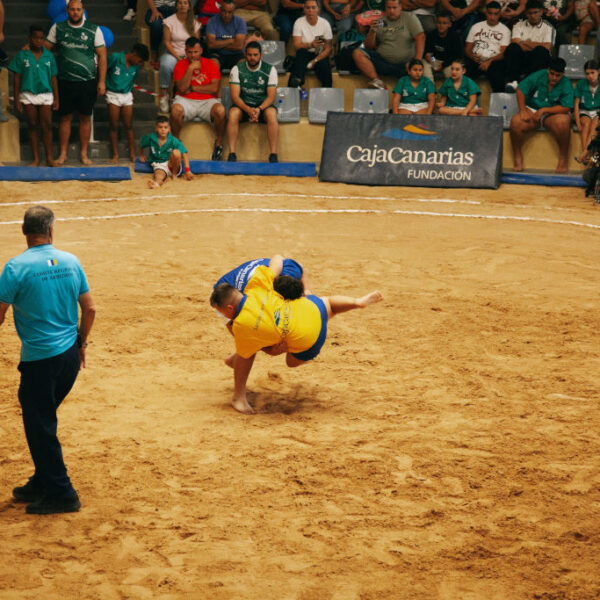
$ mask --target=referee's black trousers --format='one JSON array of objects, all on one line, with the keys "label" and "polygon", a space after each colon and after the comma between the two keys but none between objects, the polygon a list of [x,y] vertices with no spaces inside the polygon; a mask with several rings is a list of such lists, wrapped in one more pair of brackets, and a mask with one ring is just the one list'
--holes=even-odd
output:
[{"label": "referee's black trousers", "polygon": [[18,367],[21,377],[18,395],[21,406],[26,437],[35,468],[33,479],[36,485],[43,489],[47,495],[55,497],[67,497],[72,495],[74,491],[64,463],[61,446],[57,436],[57,409],[71,389],[78,375],[80,364],[78,347],[75,343],[69,350],[57,356],[42,360],[21,362]]}]

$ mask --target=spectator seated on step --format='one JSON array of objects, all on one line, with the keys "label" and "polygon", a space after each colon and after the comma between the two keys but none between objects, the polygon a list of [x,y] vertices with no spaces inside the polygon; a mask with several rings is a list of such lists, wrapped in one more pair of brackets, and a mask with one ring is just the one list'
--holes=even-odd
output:
[{"label": "spectator seated on step", "polygon": [[426,34],[425,48],[424,75],[432,80],[436,73],[443,74],[446,78],[450,77],[450,65],[452,61],[463,57],[463,45],[457,33],[451,29],[452,21],[449,13],[441,12],[436,16],[436,28]]},{"label": "spectator seated on step", "polygon": [[563,58],[553,58],[547,68],[531,74],[520,83],[516,92],[519,111],[512,119],[510,125],[510,135],[513,148],[514,162],[514,171],[521,171],[523,167],[522,145],[526,134],[543,126],[552,133],[559,146],[559,159],[556,169],[556,173],[562,173],[567,171],[571,118],[570,112],[574,105],[574,91],[570,81],[564,76],[566,64]]},{"label": "spectator seated on step", "polygon": [[231,70],[234,65],[244,58],[243,48],[247,32],[246,23],[239,17],[234,15],[235,7],[235,0],[222,0],[219,14],[214,16],[208,21],[206,28],[206,45],[208,50],[206,57],[214,61],[221,70]]},{"label": "spectator seated on step", "polygon": [[231,93],[232,105],[230,109],[227,127],[227,134],[230,154],[227,161],[233,162],[237,161],[236,148],[240,122],[263,123],[267,124],[267,135],[270,149],[269,162],[278,162],[277,152],[278,126],[277,110],[274,105],[278,80],[278,76],[275,67],[263,61],[260,42],[252,41],[247,44],[245,51],[245,60],[234,66],[231,71],[229,88]]},{"label": "spectator seated on step", "polygon": [[319,6],[317,0],[306,0],[303,8],[304,16],[298,19],[294,24],[292,36],[296,54],[290,72],[288,87],[300,87],[304,84],[306,70],[314,69],[322,87],[332,87],[332,79],[330,59],[332,47],[332,32],[329,23],[323,18],[319,16]]},{"label": "spectator seated on step", "polygon": [[485,76],[489,81],[493,92],[503,92],[505,87],[504,70],[504,53],[510,42],[511,32],[506,26],[499,22],[501,7],[497,0],[492,0],[485,7],[486,20],[477,23],[471,27],[467,36],[465,48],[466,66],[466,73],[473,81],[479,77]]},{"label": "spectator seated on step", "polygon": [[414,14],[404,12],[399,0],[386,0],[384,17],[371,23],[363,46],[353,50],[353,58],[357,67],[369,80],[369,86],[380,89],[386,89],[379,76],[388,75],[400,78],[406,74],[406,64],[413,58],[422,59],[425,45],[425,35],[420,22]]},{"label": "spectator seated on step", "polygon": [[555,33],[553,27],[543,19],[543,5],[541,0],[529,0],[525,13],[526,18],[516,23],[513,28],[511,42],[505,51],[504,57],[505,71],[505,77],[508,82],[506,91],[514,92],[519,82],[523,77],[547,67],[551,58],[552,43]]},{"label": "spectator seated on step", "polygon": [[173,103],[171,113],[171,129],[174,136],[179,138],[183,122],[198,118],[212,124],[216,137],[211,160],[220,160],[223,153],[223,137],[225,129],[226,115],[224,106],[217,97],[219,90],[221,77],[219,69],[213,61],[202,57],[202,47],[199,38],[191,37],[185,43],[185,58],[179,61],[175,67],[173,77],[177,91]]},{"label": "spectator seated on step", "polygon": [[270,40],[279,41],[279,33],[275,28],[271,17],[267,10],[267,0],[235,0],[236,10],[235,15],[241,17],[247,25],[259,30],[265,40]]},{"label": "spectator seated on step", "polygon": [[558,51],[559,45],[571,44],[572,33],[575,26],[574,11],[575,13],[575,5],[574,0],[543,0],[544,8],[544,17],[556,30],[555,47]]},{"label": "spectator seated on step", "polygon": [[169,89],[172,83],[173,70],[178,61],[185,57],[185,41],[190,37],[199,37],[201,25],[196,19],[191,4],[191,0],[176,0],[176,13],[163,20],[163,37],[165,50],[160,59],[159,77],[160,99],[160,112],[169,113]]}]

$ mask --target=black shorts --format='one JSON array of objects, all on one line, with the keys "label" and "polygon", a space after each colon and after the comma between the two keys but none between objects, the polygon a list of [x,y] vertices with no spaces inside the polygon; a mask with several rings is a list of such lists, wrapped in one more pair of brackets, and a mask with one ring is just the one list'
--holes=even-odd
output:
[{"label": "black shorts", "polygon": [[244,60],[245,57],[243,52],[236,53],[232,54],[223,54],[216,51],[210,51],[210,49],[204,57],[210,59],[215,59],[219,61],[221,71],[226,70],[230,70],[242,60]]},{"label": "black shorts", "polygon": [[91,116],[97,97],[97,80],[81,81],[70,81],[58,79],[59,104],[59,108],[58,112],[60,116],[68,115],[77,112],[82,115]]},{"label": "black shorts", "polygon": [[[269,108],[275,108],[273,107],[275,106],[272,105],[265,107],[265,109],[260,111],[258,122],[261,123],[266,123],[265,114],[266,110]],[[242,116],[240,120],[240,123],[249,121],[249,114],[244,111],[242,111]]]}]

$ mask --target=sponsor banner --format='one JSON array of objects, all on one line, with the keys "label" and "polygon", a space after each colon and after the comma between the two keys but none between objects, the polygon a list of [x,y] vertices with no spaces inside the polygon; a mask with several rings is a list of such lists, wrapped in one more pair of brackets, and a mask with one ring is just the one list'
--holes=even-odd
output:
[{"label": "sponsor banner", "polygon": [[342,113],[328,112],[319,175],[319,180],[372,185],[394,185],[457,188],[497,188],[500,182],[502,158],[502,144],[503,122],[501,117],[472,117],[437,115],[394,115]]}]

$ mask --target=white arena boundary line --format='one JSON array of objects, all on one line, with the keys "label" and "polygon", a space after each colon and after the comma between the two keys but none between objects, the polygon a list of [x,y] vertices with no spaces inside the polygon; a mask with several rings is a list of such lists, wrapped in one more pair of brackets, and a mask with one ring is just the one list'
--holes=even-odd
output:
[{"label": "white arena boundary line", "polygon": [[[139,213],[131,213],[115,215],[103,215],[84,217],[85,216],[60,218],[56,221],[68,222],[76,221],[111,220],[168,215],[208,213],[265,213],[288,214],[374,214],[378,215],[387,214],[395,214],[438,217],[475,219],[480,219],[527,222],[577,226],[600,230],[600,224],[594,224],[575,221],[546,219],[526,216],[506,215],[489,215],[458,213],[449,213],[426,211],[418,211],[396,210],[389,211],[374,209],[292,209],[260,208],[206,208],[204,209],[184,209],[168,211],[155,211]],[[21,225],[22,220],[0,222],[0,226],[5,225]]]},{"label": "white arena boundary line", "polygon": [[[176,194],[150,195],[123,197],[124,196],[114,197],[90,198],[55,200],[39,200],[38,204],[86,203],[91,202],[112,202],[146,200],[177,199],[209,199],[219,197],[227,197],[298,198],[344,200],[378,200],[402,202],[440,203],[481,205],[481,201],[461,200],[442,198],[401,198],[370,196],[322,195],[287,193],[270,193],[260,194],[243,192],[225,193],[220,192],[208,194]],[[11,206],[24,206],[34,204],[29,201],[0,203],[0,207]]]},{"label": "white arena boundary line", "polygon": [[[100,203],[105,202],[130,202],[150,200],[175,199],[207,199],[223,197],[253,197],[276,198],[302,198],[328,200],[365,200],[403,202],[430,203],[478,205],[484,205],[488,207],[497,207],[527,210],[533,208],[549,211],[580,212],[582,209],[557,206],[537,206],[512,204],[508,205],[504,203],[489,201],[484,202],[471,200],[460,200],[445,198],[420,198],[412,197],[406,198],[375,196],[331,195],[322,195],[287,193],[272,193],[260,194],[245,192],[238,192],[226,193],[219,192],[208,194],[167,194],[132,196],[128,196],[50,200],[38,200],[38,204]],[[30,201],[0,203],[0,208],[12,206],[27,206],[35,204]]]}]

